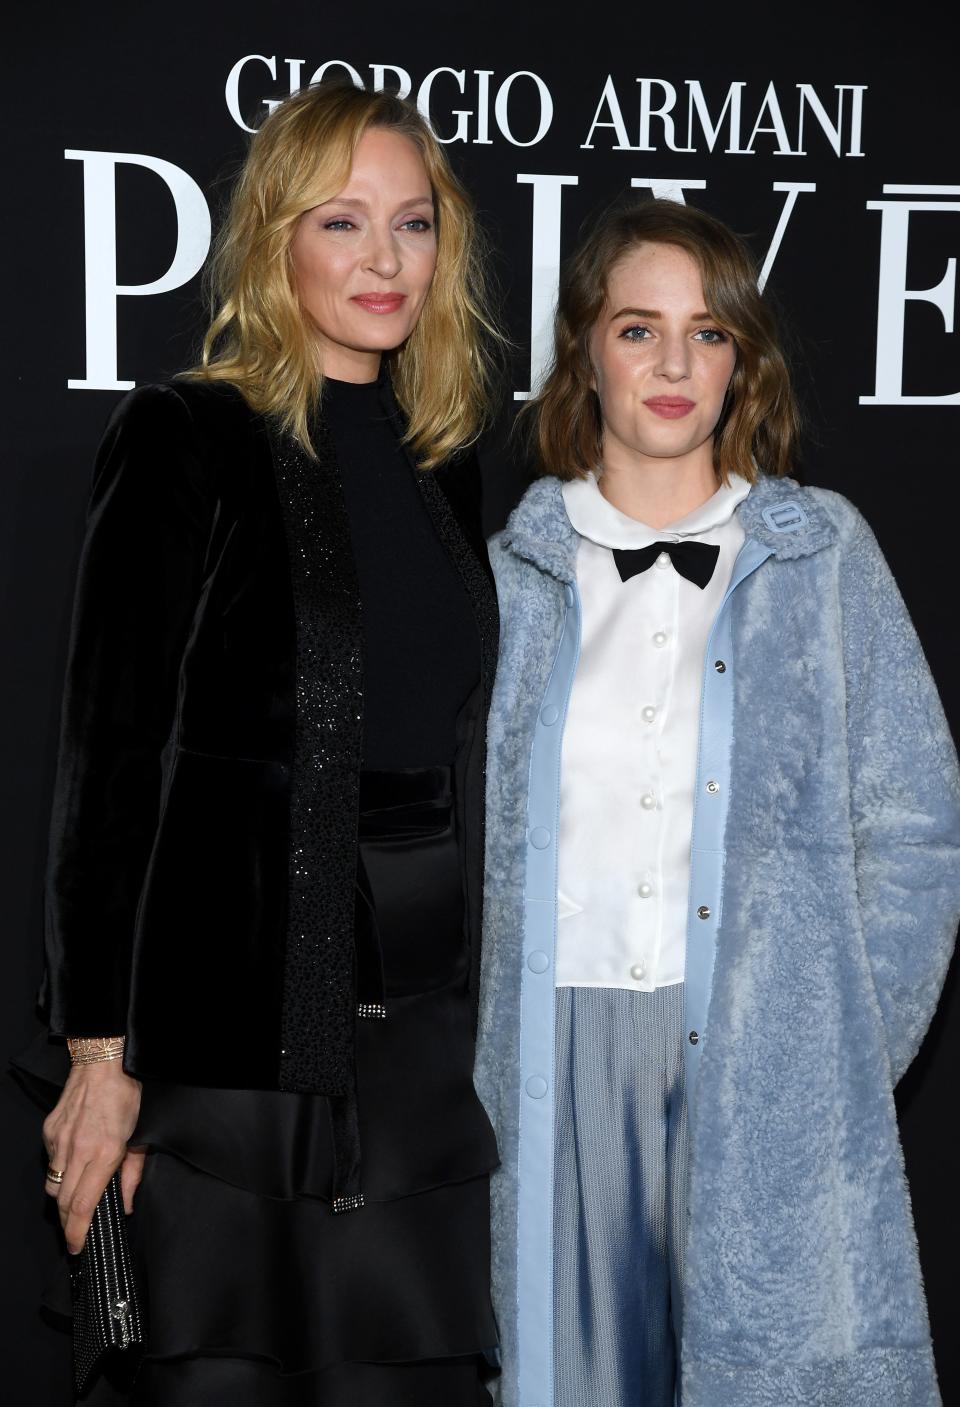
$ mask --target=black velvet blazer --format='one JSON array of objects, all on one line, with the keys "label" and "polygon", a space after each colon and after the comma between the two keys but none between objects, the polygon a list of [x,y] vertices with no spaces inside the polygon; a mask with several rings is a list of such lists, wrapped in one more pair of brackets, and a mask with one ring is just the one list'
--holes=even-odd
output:
[{"label": "black velvet blazer", "polygon": [[[356,999],[353,952],[358,783],[362,737],[362,644],[357,580],[338,466],[325,428],[317,426],[315,461],[253,413],[234,387],[178,380],[133,391],[116,409],[101,445],[79,575],[65,692],[47,885],[47,963],[39,1004],[54,1036],[127,1034],[125,1066],[134,1075],[207,1086],[300,1090],[335,1095],[348,1089]],[[484,724],[496,655],[496,601],[480,525],[478,466],[472,457],[416,477],[433,523],[467,588],[478,624],[483,680],[461,751],[468,918],[475,981],[479,958]]]}]

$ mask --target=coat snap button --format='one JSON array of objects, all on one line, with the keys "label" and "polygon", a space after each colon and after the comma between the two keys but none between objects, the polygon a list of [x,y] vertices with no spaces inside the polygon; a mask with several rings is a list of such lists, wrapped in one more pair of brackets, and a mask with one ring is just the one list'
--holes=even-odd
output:
[{"label": "coat snap button", "polygon": [[699,1042],[700,1037],[697,1031],[691,1031],[688,1038],[691,1045],[696,1046]]},{"label": "coat snap button", "polygon": [[551,834],[549,830],[543,827],[536,827],[530,833],[530,844],[537,849],[544,849],[550,844],[551,838]]},{"label": "coat snap button", "polygon": [[710,780],[706,785],[706,789],[708,793],[713,794],[719,793],[720,789],[719,783],[714,780]]},{"label": "coat snap button", "polygon": [[700,905],[697,910],[697,916],[702,920],[710,919],[711,911],[707,905]]},{"label": "coat snap button", "polygon": [[549,968],[549,958],[546,952],[537,950],[530,953],[527,960],[527,964],[530,970],[538,974],[544,973]]},{"label": "coat snap button", "polygon": [[540,1076],[532,1076],[526,1081],[525,1090],[531,1098],[538,1099],[542,1098],[546,1095],[548,1086],[546,1080]]},{"label": "coat snap button", "polygon": [[543,724],[547,726],[551,726],[555,724],[559,717],[559,709],[553,705],[547,705],[542,709],[540,717]]},{"label": "coat snap button", "polygon": [[716,672],[721,674],[726,671],[726,663],[722,660],[717,660],[714,664],[714,668]]}]

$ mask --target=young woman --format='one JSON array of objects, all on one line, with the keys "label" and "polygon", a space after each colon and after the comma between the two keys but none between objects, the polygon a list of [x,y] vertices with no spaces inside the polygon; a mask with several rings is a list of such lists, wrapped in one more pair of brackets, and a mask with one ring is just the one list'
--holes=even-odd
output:
[{"label": "young woman", "polygon": [[[337,84],[310,89],[279,105],[255,138],[235,191],[215,267],[219,299],[201,367],[184,379],[135,391],[116,411],[101,449],[79,580],[52,831],[45,1008],[53,1036],[66,1038],[75,1063],[45,1130],[49,1192],[57,1198],[69,1250],[78,1252],[105,1182],[120,1165],[148,1321],[145,1359],[128,1401],[170,1407],[464,1405],[487,1401],[480,1370],[497,1337],[489,1302],[488,1174],[498,1154],[471,1080],[478,965],[485,715],[496,652],[497,606],[479,523],[477,465],[457,453],[474,438],[486,408],[482,285],[470,208],[428,126],[408,104]],[[114,1401],[103,1379],[89,1401]]]},{"label": "young woman", "polygon": [[654,200],[605,217],[572,258],[561,283],[554,366],[530,411],[542,472],[491,549],[501,602],[501,656],[488,733],[488,876],[477,1084],[497,1131],[503,1163],[493,1180],[495,1302],[503,1346],[502,1401],[510,1407],[672,1407],[816,1407],[929,1407],[939,1401],[891,1091],[915,1053],[936,1003],[958,921],[960,801],[955,755],[930,675],[900,596],[866,523],[843,497],[786,479],[796,424],[789,379],[747,250],[728,229],[696,209]]}]

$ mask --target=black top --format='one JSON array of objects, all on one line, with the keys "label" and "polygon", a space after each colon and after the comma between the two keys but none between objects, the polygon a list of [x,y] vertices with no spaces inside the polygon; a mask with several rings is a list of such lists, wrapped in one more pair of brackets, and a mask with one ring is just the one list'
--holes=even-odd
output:
[{"label": "black top", "polygon": [[479,679],[479,642],[474,613],[461,580],[430,521],[410,463],[384,408],[379,382],[353,383],[326,379],[322,406],[339,461],[360,590],[364,669],[364,714],[362,764],[364,769],[394,769],[452,763],[456,752],[455,719]]}]

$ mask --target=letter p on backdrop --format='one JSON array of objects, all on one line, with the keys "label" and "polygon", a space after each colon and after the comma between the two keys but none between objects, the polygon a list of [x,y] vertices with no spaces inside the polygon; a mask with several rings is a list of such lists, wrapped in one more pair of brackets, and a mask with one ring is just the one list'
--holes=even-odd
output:
[{"label": "letter p on backdrop", "polygon": [[[205,197],[196,182],[180,167],[159,158],[141,154],[66,149],[65,159],[83,161],[86,343],[86,376],[67,381],[70,389],[125,390],[133,388],[133,381],[118,379],[117,300],[118,296],[150,296],[172,290],[188,282],[201,269],[211,241],[211,220]],[[177,222],[177,244],[168,270],[150,282],[132,285],[117,284],[115,180],[117,164],[132,164],[147,168],[158,175],[174,200]]]}]

